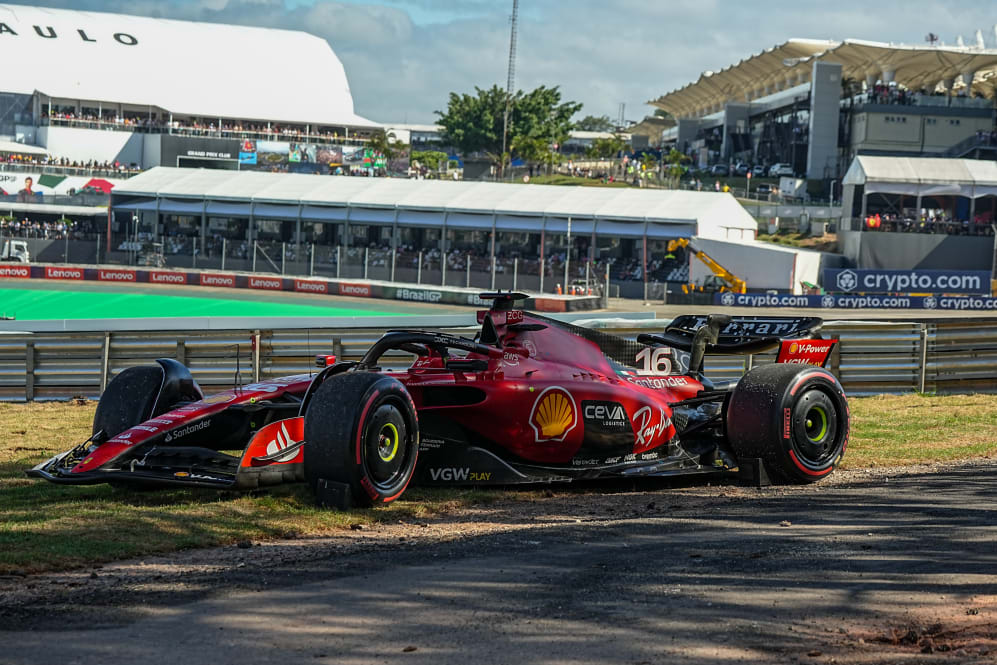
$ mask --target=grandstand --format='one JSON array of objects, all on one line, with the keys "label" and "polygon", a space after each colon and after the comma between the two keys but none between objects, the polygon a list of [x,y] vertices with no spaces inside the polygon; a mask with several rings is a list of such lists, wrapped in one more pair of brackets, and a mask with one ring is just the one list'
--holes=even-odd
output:
[{"label": "grandstand", "polygon": [[144,169],[161,165],[243,169],[327,171],[328,165],[362,160],[365,140],[379,125],[356,114],[344,67],[326,41],[302,32],[138,17],[134,16],[3,4],[0,9],[0,50],[12,64],[0,82],[0,137],[22,145],[21,155],[44,153],[64,165],[108,164],[117,169]]},{"label": "grandstand", "polygon": [[997,152],[997,142],[993,141],[995,85],[997,81],[997,49],[987,47],[978,31],[976,44],[908,46],[857,40],[836,41],[791,39],[716,72],[704,71],[697,80],[648,102],[671,113],[679,123],[664,132],[664,140],[692,157],[701,167],[717,163],[789,164],[796,175],[823,182],[823,197],[840,195],[840,181],[852,160],[859,155],[898,156],[968,156],[992,159]]}]

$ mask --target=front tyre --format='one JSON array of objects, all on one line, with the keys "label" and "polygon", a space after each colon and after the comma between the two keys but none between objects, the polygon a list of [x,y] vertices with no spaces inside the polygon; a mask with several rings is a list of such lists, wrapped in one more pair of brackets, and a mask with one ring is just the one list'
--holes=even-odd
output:
[{"label": "front tyre", "polygon": [[107,440],[151,417],[163,383],[164,370],[159,366],[137,366],[127,368],[116,375],[109,383],[101,396],[95,413],[92,431],[93,435],[103,429]]},{"label": "front tyre", "polygon": [[413,476],[418,452],[418,421],[414,405],[405,387],[396,379],[382,374],[367,372],[348,372],[330,377],[316,391],[309,403],[304,416],[304,474],[309,485],[315,492],[321,479],[350,485],[353,504],[363,506],[389,503],[402,494]]},{"label": "front tyre", "polygon": [[847,445],[849,430],[849,413],[846,398],[839,382],[829,371],[818,367],[792,364],[773,364],[755,368],[743,376],[733,391],[726,413],[727,436],[735,453],[739,458],[748,457],[762,458],[770,474],[792,483],[811,483],[829,475],[840,461]]}]

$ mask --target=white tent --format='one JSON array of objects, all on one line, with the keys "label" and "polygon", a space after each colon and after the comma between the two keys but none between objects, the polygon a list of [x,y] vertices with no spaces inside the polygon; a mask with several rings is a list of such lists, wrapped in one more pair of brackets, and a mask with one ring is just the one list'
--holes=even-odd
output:
[{"label": "white tent", "polygon": [[326,41],[305,33],[285,30],[159,19],[125,15],[0,4],[0,51],[6,63],[0,91],[30,95],[37,92],[47,97],[96,103],[154,107],[179,115],[327,125],[372,126],[378,125],[355,114],[345,69]]},{"label": "white tent", "polygon": [[567,232],[570,222],[572,235],[597,234],[633,238],[667,238],[696,236],[731,241],[754,240],[758,223],[730,194],[671,190],[558,186],[475,182],[435,181],[157,167],[134,177],[114,189],[112,207],[118,210],[139,210],[189,214],[194,209],[229,211],[231,216],[264,216],[336,221],[347,219],[352,223],[530,231]]},{"label": "white tent", "polygon": [[843,180],[843,186],[863,186],[864,195],[878,193],[917,196],[951,195],[972,198],[997,195],[997,162],[981,160],[938,158],[858,156],[851,164]]}]

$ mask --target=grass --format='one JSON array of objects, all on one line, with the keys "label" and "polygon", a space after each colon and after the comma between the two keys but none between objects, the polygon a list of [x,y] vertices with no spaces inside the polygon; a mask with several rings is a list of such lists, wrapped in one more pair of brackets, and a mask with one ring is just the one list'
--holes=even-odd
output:
[{"label": "grass", "polygon": [[896,396],[885,395],[851,400],[852,434],[847,453],[842,462],[842,468],[861,468],[990,457],[997,455],[997,395],[972,394],[968,395],[936,396],[923,394],[908,394]]},{"label": "grass", "polygon": [[0,549],[0,574],[16,571],[35,572],[70,568],[89,563],[186,549],[289,536],[323,536],[349,529],[352,525],[418,519],[493,500],[503,495],[497,491],[414,489],[406,493],[405,499],[380,509],[343,512],[318,509],[305,485],[279,486],[268,491],[243,494],[209,490],[174,489],[143,491],[106,486],[61,486],[24,477],[24,470],[88,438],[96,402],[18,404],[0,403]]},{"label": "grass", "polygon": [[[241,494],[204,490],[177,489],[143,492],[105,486],[60,486],[26,478],[22,471],[84,440],[89,434],[95,402],[67,403],[0,404],[0,570],[0,574],[18,570],[28,572],[63,569],[96,562],[157,553],[295,535],[314,536],[334,534],[358,524],[412,520],[438,515],[512,496],[509,490],[412,489],[400,500],[382,509],[341,512],[316,509],[303,485],[280,487],[264,492]],[[989,457],[997,455],[997,395],[939,396],[913,394],[852,399],[852,437],[841,468],[860,468]],[[523,492],[515,495],[536,498],[540,492]]]},{"label": "grass", "polygon": [[759,233],[756,239],[760,242],[767,242],[785,246],[823,251],[835,252],[837,247],[837,235],[828,233],[823,236],[817,237],[797,232],[781,231],[774,234]]}]

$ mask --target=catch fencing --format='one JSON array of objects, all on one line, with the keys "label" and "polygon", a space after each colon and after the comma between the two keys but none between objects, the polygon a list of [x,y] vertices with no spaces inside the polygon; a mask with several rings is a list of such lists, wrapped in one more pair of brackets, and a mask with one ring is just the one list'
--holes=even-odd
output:
[{"label": "catch fencing", "polygon": [[[97,398],[112,377],[129,366],[153,363],[157,357],[172,357],[186,364],[207,392],[291,374],[315,371],[314,355],[332,353],[343,360],[358,360],[389,325],[366,328],[334,327],[287,329],[204,330],[187,332],[118,331],[15,333],[0,333],[0,401],[58,400],[76,397]],[[829,363],[850,396],[918,391],[942,393],[997,392],[997,319],[960,321],[942,320],[927,322],[832,322],[824,326],[823,335],[841,340]],[[707,356],[707,375],[713,379],[735,379],[751,366],[775,361],[773,352],[751,356]],[[413,356],[399,350],[382,358],[382,367],[399,368],[409,365]],[[632,338],[649,327],[634,321],[634,327],[615,327],[602,330]],[[475,327],[427,327],[472,337]]]}]

